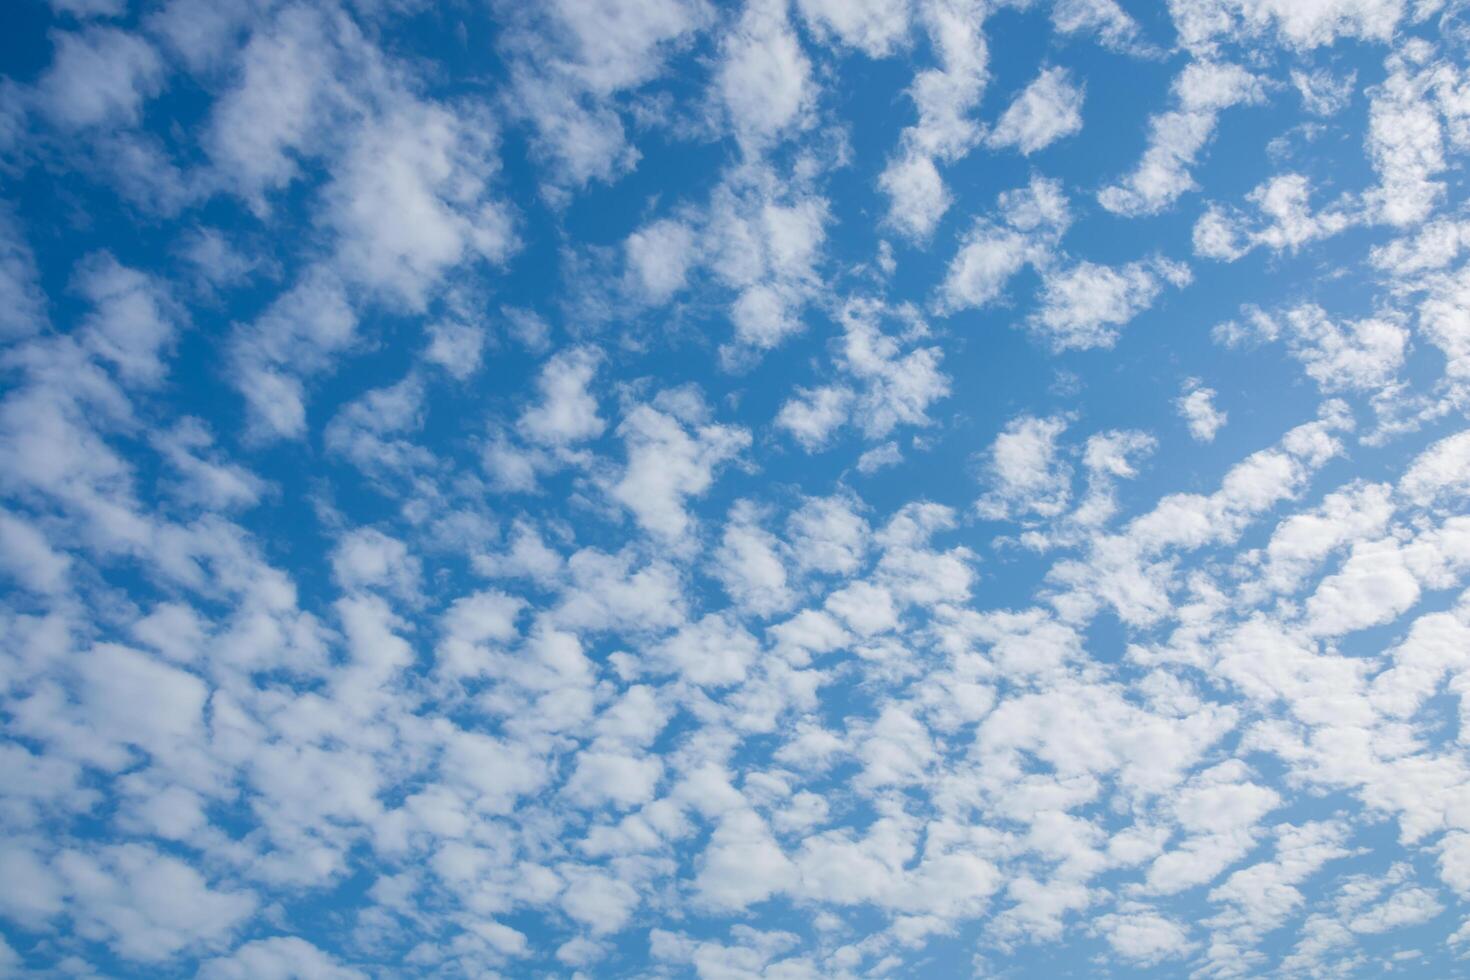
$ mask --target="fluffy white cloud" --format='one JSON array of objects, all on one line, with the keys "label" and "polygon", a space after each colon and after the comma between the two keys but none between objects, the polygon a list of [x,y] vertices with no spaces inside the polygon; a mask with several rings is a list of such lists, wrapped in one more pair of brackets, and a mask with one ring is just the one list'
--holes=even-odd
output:
[{"label": "fluffy white cloud", "polygon": [[1285,0],[1171,0],[1170,10],[1183,43],[1189,46],[1206,45],[1217,38],[1273,32],[1293,47],[1308,48],[1329,44],[1340,37],[1387,41],[1405,14],[1405,0],[1327,0],[1303,4]]},{"label": "fluffy white cloud", "polygon": [[145,385],[157,385],[166,371],[163,361],[178,332],[178,309],[165,289],[147,275],[123,266],[107,252],[89,256],[80,263],[76,273],[76,288],[95,308],[82,327],[87,344],[98,355],[113,364],[124,382]]},{"label": "fluffy white cloud", "polygon": [[1193,277],[1186,265],[1159,258],[1112,267],[1083,260],[1067,268],[1050,271],[1043,278],[1040,306],[1030,319],[1030,325],[1052,349],[1059,351],[1113,346],[1119,335],[1119,328],[1153,305],[1165,286],[1184,287]]},{"label": "fluffy white cloud", "polygon": [[786,565],[777,538],[760,526],[758,510],[749,501],[741,501],[732,509],[715,556],[713,574],[720,580],[728,594],[741,606],[759,615],[765,616],[784,610],[794,601],[794,595],[789,586]]},{"label": "fluffy white cloud", "polygon": [[484,328],[471,324],[448,321],[429,326],[430,341],[423,354],[426,360],[441,367],[456,379],[465,380],[479,370],[486,341],[486,334]]},{"label": "fluffy white cloud", "polygon": [[926,4],[921,18],[940,66],[917,73],[909,90],[918,112],[917,122],[903,131],[898,148],[879,179],[879,187],[891,198],[887,221],[905,236],[919,241],[928,237],[953,201],[937,169],[936,162],[953,162],[964,157],[981,138],[980,126],[970,115],[981,99],[988,79],[988,47],[982,31],[983,10],[966,4]]},{"label": "fluffy white cloud", "polygon": [[357,980],[365,976],[361,971],[341,965],[335,958],[302,939],[288,936],[279,936],[247,942],[227,956],[210,959],[201,967],[200,976],[209,980],[335,980]]},{"label": "fluffy white cloud", "polygon": [[1148,50],[1138,43],[1139,25],[1115,0],[1056,0],[1052,9],[1052,20],[1057,30],[1064,34],[1095,33],[1106,46],[1127,51]]},{"label": "fluffy white cloud", "polygon": [[738,141],[750,149],[758,149],[790,127],[799,126],[813,99],[811,67],[789,22],[784,0],[748,0],[736,26],[724,37],[722,57],[716,73],[715,87]]},{"label": "fluffy white cloud", "polygon": [[620,808],[626,808],[649,802],[663,771],[662,761],[655,757],[596,751],[589,751],[580,755],[576,767],[563,792],[578,804],[591,808],[610,803]]},{"label": "fluffy white cloud", "polygon": [[1067,420],[1059,417],[1045,418],[1023,416],[1010,421],[985,453],[986,492],[977,503],[978,512],[989,520],[1017,519],[1029,516],[1051,517],[1060,514],[1070,499],[1071,467],[1059,457],[1057,439],[1067,428]]},{"label": "fluffy white cloud", "polygon": [[800,568],[832,573],[850,574],[857,569],[869,545],[869,528],[865,519],[853,509],[853,501],[838,497],[807,499],[800,508],[792,513],[787,525],[787,538],[793,549],[793,557]]},{"label": "fluffy white cloud", "polygon": [[[214,104],[205,143],[220,173],[231,182],[227,188],[263,211],[269,194],[290,184],[300,173],[297,154],[319,152],[320,123],[338,118],[332,75],[343,67],[335,27],[317,10],[307,7],[284,8],[273,23],[253,33],[240,55],[236,83]],[[184,13],[177,22],[180,30],[197,30],[198,21]],[[225,33],[233,31],[236,25],[224,24]],[[353,38],[344,39],[349,49]]]},{"label": "fluffy white cloud", "polygon": [[648,405],[638,405],[624,419],[617,430],[627,446],[627,464],[620,479],[609,488],[612,498],[631,512],[641,527],[669,544],[679,544],[691,530],[693,522],[683,507],[686,498],[704,494],[713,483],[715,470],[750,445],[749,433],[738,427],[710,424],[695,424],[690,432],[677,418]]},{"label": "fluffy white cloud", "polygon": [[1213,134],[1220,111],[1235,105],[1258,103],[1264,98],[1261,80],[1238,66],[1198,60],[1189,64],[1173,83],[1173,96],[1178,108],[1150,118],[1148,144],[1136,169],[1118,183],[1099,192],[1098,201],[1110,211],[1129,216],[1155,214],[1172,205],[1179,197],[1196,186],[1189,170]]},{"label": "fluffy white cloud", "polygon": [[339,235],[338,264],[345,277],[414,308],[422,308],[439,277],[471,257],[498,263],[516,246],[509,207],[488,194],[488,183],[495,171],[494,126],[486,114],[466,105],[453,112],[443,107],[409,102],[362,127],[326,194],[329,222]]},{"label": "fluffy white cloud", "polygon": [[1072,221],[1059,181],[1033,177],[1029,186],[1000,194],[997,203],[997,219],[980,218],[965,236],[961,248],[950,262],[939,295],[939,304],[943,310],[950,311],[986,306],[1000,299],[1008,282],[1028,264],[1041,268],[1049,266],[1056,245]]},{"label": "fluffy white cloud", "polygon": [[1340,204],[1313,214],[1309,204],[1310,185],[1306,177],[1298,174],[1282,174],[1255,188],[1246,198],[1260,211],[1264,220],[1253,229],[1242,216],[1212,205],[1194,226],[1193,241],[1196,254],[1232,262],[1257,247],[1264,246],[1275,251],[1295,252],[1307,243],[1334,235],[1351,225],[1357,217]]},{"label": "fluffy white cloud", "polygon": [[55,862],[72,898],[71,913],[79,935],[109,944],[123,959],[148,963],[165,961],[187,947],[222,943],[257,904],[253,895],[243,892],[213,890],[197,871],[180,860],[141,845],[129,844],[107,847],[95,853],[66,850]]},{"label": "fluffy white cloud", "polygon": [[881,58],[891,54],[907,40],[911,13],[909,0],[801,0],[797,0],[797,5],[808,24],[821,36],[833,38],[843,44],[860,50],[870,57]]},{"label": "fluffy white cloud", "polygon": [[822,447],[836,430],[847,421],[853,394],[850,389],[842,386],[825,386],[815,389],[798,389],[795,395],[783,405],[775,420],[776,424],[787,431],[810,451]]},{"label": "fluffy white cloud", "polygon": [[562,350],[544,365],[537,380],[543,401],[523,412],[518,423],[519,430],[534,441],[545,444],[564,445],[597,437],[605,429],[605,421],[598,415],[596,399],[587,389],[596,371],[600,355],[587,346]]},{"label": "fluffy white cloud", "polygon": [[1283,338],[1290,353],[1324,392],[1381,387],[1391,382],[1404,360],[1408,343],[1408,334],[1404,327],[1393,319],[1374,317],[1339,325],[1332,322],[1320,307],[1309,304],[1291,308],[1278,318],[1256,309],[1247,309],[1245,325],[1230,321],[1215,327],[1215,339],[1228,345],[1237,345],[1250,340],[1270,342]]},{"label": "fluffy white cloud", "polygon": [[164,63],[154,48],[141,36],[117,28],[92,26],[79,31],[58,32],[53,62],[37,84],[37,100],[42,111],[58,125],[71,128],[127,125],[137,121],[146,101],[160,91],[164,75]]},{"label": "fluffy white cloud", "polygon": [[238,369],[234,382],[246,399],[252,430],[259,439],[298,438],[305,433],[306,418],[305,392],[301,377],[327,371],[336,355],[350,346],[356,338],[357,316],[349,304],[340,280],[325,269],[313,269],[296,285],[276,299],[257,320],[236,330],[235,357]]},{"label": "fluffy white cloud", "polygon": [[332,553],[331,560],[334,577],[341,588],[349,591],[365,588],[385,588],[404,595],[411,595],[416,591],[420,578],[419,562],[410,555],[404,542],[371,527],[353,531],[343,536]]},{"label": "fluffy white cloud", "polygon": [[1179,923],[1164,916],[1146,905],[1130,903],[1117,912],[1100,916],[1095,925],[1114,950],[1128,960],[1145,965],[1180,957],[1188,953],[1192,948],[1188,930]]},{"label": "fluffy white cloud", "polygon": [[1083,89],[1073,83],[1066,69],[1052,67],[1045,70],[1018,95],[1002,115],[988,136],[990,145],[1001,147],[1014,147],[1024,154],[1029,155],[1057,141],[1080,131],[1082,127],[1081,110],[1084,96]]},{"label": "fluffy white cloud", "polygon": [[678,221],[662,219],[635,231],[624,243],[629,277],[646,300],[655,304],[667,302],[685,285],[689,270],[696,258],[696,239],[692,229]]},{"label": "fluffy white cloud", "polygon": [[513,89],[506,100],[508,110],[532,124],[532,149],[550,167],[542,177],[544,189],[554,201],[565,200],[566,191],[594,181],[612,182],[636,165],[641,154],[629,143],[618,97],[651,81],[662,73],[668,59],[689,45],[712,20],[712,9],[700,0],[656,0],[652,2],[561,0],[533,10],[501,5],[511,28],[500,37],[501,48],[511,60]]},{"label": "fluffy white cloud", "polygon": [[1334,115],[1346,108],[1352,97],[1356,81],[1356,72],[1351,72],[1340,78],[1323,69],[1317,69],[1310,72],[1295,70],[1291,73],[1292,84],[1296,87],[1305,107],[1314,114],[1325,117]]},{"label": "fluffy white cloud", "polygon": [[[0,719],[1,970],[350,980],[399,962],[410,974],[487,976],[564,971],[803,977],[901,974],[958,957],[974,972],[1026,972],[1038,941],[1107,969],[1228,975],[1451,973],[1468,934],[1446,910],[1470,889],[1466,762],[1455,734],[1470,673],[1470,314],[1470,223],[1449,212],[1455,156],[1470,148],[1470,88],[1431,2],[1172,0],[1165,16],[1135,22],[1116,0],[1060,0],[1020,12],[978,0],[566,0],[493,4],[447,21],[390,4],[161,2],[131,18],[108,0],[62,0],[17,26],[44,54],[31,73],[0,83],[0,153],[16,191],[0,218]],[[1088,44],[1139,85],[1107,114],[1146,121],[1148,148],[1088,215],[1062,185],[1101,134],[1080,107],[1101,90]],[[1126,324],[1191,279],[1177,257],[1191,244],[1208,262],[1170,329],[1117,344]],[[989,23],[993,40],[1050,53],[987,103]],[[1260,163],[1237,187],[1200,163],[1217,129],[1233,160]],[[1247,357],[1212,348],[1194,313],[1240,309],[1216,339],[1263,345]],[[1380,74],[1336,60],[1334,41],[1386,62]],[[1159,43],[1178,47],[1177,79],[1158,85]],[[1273,108],[1217,127],[1225,110],[1271,96]],[[1059,176],[1015,175],[1044,151]],[[1012,321],[1041,341],[976,328]],[[1199,206],[1166,214],[1199,179]],[[993,167],[960,163],[984,144]]]},{"label": "fluffy white cloud", "polygon": [[1188,426],[1191,436],[1198,441],[1210,443],[1229,418],[1227,413],[1217,408],[1213,402],[1217,394],[1213,389],[1201,385],[1196,378],[1186,381],[1184,393],[1176,400],[1176,407]]},{"label": "fluffy white cloud", "polygon": [[24,587],[40,593],[55,592],[65,588],[70,559],[53,548],[43,533],[32,524],[16,515],[0,511],[0,566],[16,581]]},{"label": "fluffy white cloud", "polygon": [[19,226],[8,209],[0,209],[0,338],[11,339],[38,333],[46,323],[46,298],[39,285],[35,257],[29,245],[22,236]]},{"label": "fluffy white cloud", "polygon": [[1379,219],[1391,225],[1406,226],[1422,221],[1430,214],[1444,192],[1444,184],[1432,178],[1445,168],[1443,125],[1439,113],[1426,91],[1434,84],[1435,71],[1415,71],[1432,54],[1425,44],[1412,42],[1388,60],[1389,75],[1371,98],[1367,147],[1381,184],[1367,195],[1367,202]]}]

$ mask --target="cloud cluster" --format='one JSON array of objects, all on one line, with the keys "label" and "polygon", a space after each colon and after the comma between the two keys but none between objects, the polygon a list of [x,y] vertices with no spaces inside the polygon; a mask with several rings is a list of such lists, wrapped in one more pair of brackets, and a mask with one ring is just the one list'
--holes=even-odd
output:
[{"label": "cloud cluster", "polygon": [[1455,194],[1470,135],[1470,83],[1452,7],[1408,0],[1172,0],[1136,20],[1114,0],[1005,4],[965,0],[562,0],[476,4],[55,0],[22,16],[0,92],[0,798],[0,974],[353,980],[405,976],[844,977],[1143,972],[1214,977],[1458,975],[1470,950],[1470,765],[1463,754],[1470,674],[1470,228]]}]

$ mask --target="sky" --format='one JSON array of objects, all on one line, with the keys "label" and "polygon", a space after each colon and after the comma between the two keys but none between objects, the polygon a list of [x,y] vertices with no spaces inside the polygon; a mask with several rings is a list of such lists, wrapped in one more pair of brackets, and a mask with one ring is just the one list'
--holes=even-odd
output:
[{"label": "sky", "polygon": [[1470,324],[1470,5],[1458,0],[9,0],[0,41],[0,976],[325,980],[413,977],[1447,977],[1470,973]]}]

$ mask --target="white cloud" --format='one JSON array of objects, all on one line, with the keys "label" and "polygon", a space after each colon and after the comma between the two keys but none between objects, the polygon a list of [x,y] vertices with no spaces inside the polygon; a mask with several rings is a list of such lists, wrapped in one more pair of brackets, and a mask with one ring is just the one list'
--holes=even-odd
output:
[{"label": "white cloud", "polygon": [[868,637],[896,629],[899,625],[898,612],[891,593],[883,587],[860,581],[848,585],[830,594],[825,607],[858,636]]},{"label": "white cloud", "polygon": [[1041,418],[1022,416],[1010,421],[985,454],[985,492],[977,502],[978,512],[988,520],[1024,519],[1033,515],[1045,518],[1059,515],[1070,500],[1071,467],[1059,457],[1057,439],[1067,427],[1067,420],[1061,417]]},{"label": "white cloud", "polygon": [[330,369],[335,356],[349,347],[356,338],[357,316],[347,300],[341,282],[327,270],[311,269],[297,284],[277,298],[255,322],[236,329],[234,354],[238,370],[234,382],[246,399],[252,432],[259,439],[299,438],[306,430],[305,390],[300,378]]},{"label": "white cloud", "polygon": [[635,569],[629,554],[610,555],[590,549],[583,549],[568,558],[567,567],[573,587],[565,591],[553,617],[558,625],[575,630],[657,631],[675,627],[685,620],[685,600],[678,570],[664,560],[651,561]]},{"label": "white cloud", "polygon": [[1399,492],[1421,507],[1446,499],[1453,500],[1470,492],[1470,432],[1460,432],[1438,440],[1411,461],[1399,483]]},{"label": "white cloud", "polygon": [[34,334],[42,330],[47,321],[47,300],[39,284],[39,276],[34,254],[25,239],[16,217],[9,208],[0,207],[0,339],[10,340]]},{"label": "white cloud", "polygon": [[1196,186],[1189,170],[1215,130],[1219,112],[1234,105],[1259,103],[1264,98],[1261,80],[1238,66],[1195,60],[1174,80],[1173,95],[1177,108],[1150,118],[1148,145],[1136,169],[1121,181],[1100,191],[1097,198],[1105,209],[1127,216],[1157,214],[1173,204],[1179,197]]},{"label": "white cloud", "polygon": [[895,229],[910,239],[921,240],[929,236],[953,202],[953,197],[946,187],[933,158],[917,153],[910,153],[894,160],[882,173],[879,180],[879,188],[890,197],[890,209],[886,219]]},{"label": "white cloud", "polygon": [[170,667],[138,651],[114,644],[104,644],[93,649],[79,665],[82,685],[81,699],[91,713],[89,724],[94,734],[75,733],[74,749],[89,755],[110,755],[114,744],[131,744],[168,762],[202,734],[203,712],[209,689],[193,674]]},{"label": "white cloud", "polygon": [[795,395],[783,404],[775,420],[775,424],[791,433],[809,452],[824,447],[835,431],[847,421],[853,396],[852,391],[844,386],[830,385],[814,389],[798,389]]},{"label": "white cloud", "polygon": [[[336,94],[332,91],[332,74],[342,68],[336,38],[321,14],[310,7],[286,7],[269,27],[253,33],[241,53],[237,83],[215,102],[204,143],[219,172],[231,182],[227,189],[243,197],[257,212],[266,209],[266,195],[290,184],[301,173],[296,156],[304,151],[319,152],[320,124],[334,115]],[[201,22],[193,16],[181,15],[172,22],[192,35]],[[224,31],[226,37],[234,25],[226,25]]]},{"label": "white cloud", "polygon": [[86,938],[107,943],[125,960],[145,962],[163,962],[186,948],[221,943],[256,908],[256,900],[250,893],[211,889],[203,877],[191,866],[140,844],[110,845],[94,853],[73,850],[61,853],[56,863],[72,897],[71,911],[77,932]]},{"label": "white cloud", "polygon": [[[941,351],[936,346],[920,347],[902,353],[900,338],[881,332],[878,326],[879,307],[854,301],[846,305],[839,317],[845,332],[838,364],[861,384],[851,410],[853,420],[868,438],[883,438],[899,425],[925,426],[931,423],[928,413],[930,406],[950,393],[950,380],[940,369]],[[899,310],[908,321],[905,340],[927,336],[927,327],[909,310]]]},{"label": "white cloud", "polygon": [[563,350],[545,363],[537,379],[537,386],[543,399],[540,403],[525,410],[518,421],[518,429],[530,439],[541,444],[566,445],[597,437],[605,429],[605,421],[598,415],[596,399],[587,389],[596,372],[600,357],[594,348],[576,347]]},{"label": "white cloud", "polygon": [[366,588],[384,588],[403,596],[411,596],[416,593],[420,578],[419,562],[409,554],[407,546],[401,541],[371,527],[353,531],[342,536],[331,556],[333,575],[338,585],[348,591]]},{"label": "white cloud", "polygon": [[694,884],[700,899],[714,908],[733,910],[743,909],[786,889],[794,882],[796,872],[761,818],[754,811],[740,810],[724,816],[715,829],[709,844],[699,862],[699,871]]},{"label": "white cloud", "polygon": [[396,384],[370,390],[342,407],[327,424],[323,433],[323,442],[328,452],[345,458],[366,475],[384,485],[432,467],[434,458],[428,451],[414,444],[408,437],[422,429],[425,418],[425,383],[416,372],[412,371]]},{"label": "white cloud", "polygon": [[227,462],[215,446],[213,436],[198,418],[182,418],[171,430],[153,437],[154,446],[175,473],[176,479],[166,485],[167,492],[182,504],[208,510],[225,511],[254,506],[268,491],[270,485],[241,466]]},{"label": "white cloud", "polygon": [[759,512],[749,501],[740,501],[732,509],[714,558],[713,574],[719,579],[726,591],[739,606],[762,617],[787,609],[795,599],[789,586],[787,571],[778,540],[761,526]]},{"label": "white cloud", "polygon": [[715,284],[734,292],[728,312],[735,332],[734,341],[720,348],[726,366],[749,366],[761,352],[777,346],[803,329],[802,307],[820,288],[819,270],[829,217],[827,201],[813,191],[810,180],[797,176],[784,176],[758,160],[730,167],[712,193],[704,214],[688,213],[679,220],[661,219],[646,225],[624,241],[624,272],[620,286],[632,309],[671,300],[699,267],[710,271]]},{"label": "white cloud", "polygon": [[1319,306],[1305,304],[1288,310],[1278,318],[1252,308],[1245,310],[1245,326],[1232,321],[1216,326],[1214,333],[1216,340],[1233,346],[1248,340],[1270,342],[1284,338],[1289,354],[1302,364],[1306,372],[1324,392],[1375,389],[1391,383],[1404,360],[1408,345],[1408,332],[1402,325],[1389,316],[1371,317],[1342,324],[1333,323]]},{"label": "white cloud", "polygon": [[697,261],[695,234],[689,226],[679,221],[660,219],[633,232],[624,242],[628,277],[644,300],[655,305],[666,303],[685,286],[689,270]]},{"label": "white cloud", "polygon": [[800,125],[813,100],[811,69],[788,20],[784,0],[748,0],[739,19],[723,38],[721,59],[716,70],[715,89],[739,142],[749,150],[758,150],[788,129]]},{"label": "white cloud", "polygon": [[1341,203],[1313,213],[1309,203],[1311,188],[1307,178],[1298,174],[1281,174],[1260,185],[1247,195],[1247,200],[1257,207],[1264,220],[1252,228],[1242,214],[1212,205],[1194,226],[1193,242],[1196,255],[1233,262],[1257,247],[1264,246],[1277,252],[1284,251],[1295,253],[1305,244],[1333,236],[1356,222],[1356,215]]},{"label": "white cloud", "polygon": [[1000,118],[988,137],[988,143],[998,147],[1014,147],[1024,154],[1029,155],[1057,141],[1080,131],[1082,127],[1081,110],[1084,96],[1083,89],[1072,82],[1066,69],[1053,67],[1044,70],[1014,100]]},{"label": "white cloud", "polygon": [[964,244],[949,264],[939,295],[939,306],[946,312],[986,306],[1000,299],[1008,282],[1028,264],[1041,268],[1049,266],[1055,247],[1071,222],[1067,203],[1058,181],[1033,176],[1029,186],[1002,193],[997,200],[997,219],[979,218],[963,240]]},{"label": "white cloud", "polygon": [[1366,195],[1368,205],[1382,222],[1401,227],[1414,225],[1428,218],[1444,192],[1444,184],[1432,178],[1446,167],[1440,114],[1427,95],[1436,73],[1430,70],[1415,73],[1416,64],[1429,56],[1427,48],[1411,41],[1402,52],[1388,58],[1389,77],[1371,94],[1367,148],[1381,184]]},{"label": "white cloud", "polygon": [[1214,389],[1202,386],[1197,379],[1190,379],[1185,384],[1184,391],[1175,403],[1181,417],[1185,419],[1191,435],[1196,441],[1211,442],[1228,420],[1228,414],[1213,404],[1217,393]]},{"label": "white cloud", "polygon": [[499,263],[517,246],[509,206],[489,195],[489,183],[498,165],[495,153],[495,129],[487,114],[471,106],[449,108],[408,101],[361,128],[326,193],[329,222],[339,235],[337,261],[344,277],[389,296],[414,309],[421,309],[441,276],[472,257]]},{"label": "white cloud", "polygon": [[586,925],[596,936],[618,932],[624,927],[640,903],[637,891],[628,883],[601,873],[591,872],[579,876],[562,896],[562,907],[571,918]]},{"label": "white cloud", "polygon": [[640,527],[669,544],[680,544],[691,531],[694,523],[684,508],[685,498],[702,495],[711,487],[716,469],[750,445],[749,433],[738,427],[711,424],[697,425],[690,432],[675,418],[648,405],[639,405],[627,414],[617,430],[627,446],[627,464],[619,480],[608,489],[613,499],[632,512]]},{"label": "white cloud", "polygon": [[693,684],[720,687],[736,683],[743,679],[759,652],[759,645],[750,633],[726,616],[712,614],[685,626],[650,652],[654,662],[676,672]]},{"label": "white cloud", "polygon": [[908,40],[911,0],[797,0],[797,6],[810,27],[819,37],[835,39],[843,44],[860,50],[871,58],[882,58],[890,55]]},{"label": "white cloud", "polygon": [[1400,888],[1382,903],[1355,916],[1347,925],[1355,932],[1375,934],[1422,923],[1437,917],[1445,910],[1432,891],[1421,887]]},{"label": "white cloud", "polygon": [[792,557],[801,569],[849,575],[857,569],[867,550],[870,530],[866,521],[853,508],[853,502],[842,497],[808,498],[790,517],[787,526],[787,539],[793,550]]},{"label": "white cloud", "polygon": [[1334,636],[1393,621],[1417,602],[1421,593],[1420,584],[1407,566],[1401,549],[1391,540],[1357,542],[1347,560],[1337,572],[1323,580],[1306,602],[1307,627],[1313,634]]},{"label": "white cloud", "polygon": [[632,755],[594,750],[579,754],[577,765],[563,792],[570,799],[582,806],[593,808],[609,803],[623,810],[645,803],[653,798],[655,788],[663,772],[663,764],[657,757]]},{"label": "white cloud", "polygon": [[66,588],[70,559],[53,548],[43,533],[31,523],[16,515],[0,510],[0,567],[24,587],[39,593],[51,593]]},{"label": "white cloud", "polygon": [[586,0],[556,0],[550,6],[560,31],[564,32],[564,44],[557,59],[557,69],[577,77],[593,92],[605,94],[635,86],[658,74],[663,57],[703,26],[709,12],[702,3],[673,0],[590,2]]},{"label": "white cloud", "polygon": [[1261,818],[1279,805],[1282,798],[1274,791],[1246,780],[1249,771],[1237,760],[1211,768],[1176,792],[1171,806],[1181,828],[1188,834],[1177,848],[1167,851],[1154,860],[1146,874],[1145,891],[1157,894],[1172,894],[1212,881],[1225,869],[1247,854],[1254,846],[1257,825]]},{"label": "white cloud", "polygon": [[1149,965],[1184,956],[1193,949],[1187,928],[1146,905],[1128,902],[1117,912],[1104,915],[1098,918],[1094,926],[1107,940],[1110,946],[1124,958],[1142,965]]},{"label": "white cloud", "polygon": [[[912,307],[888,308],[875,301],[856,299],[846,302],[836,316],[845,333],[832,359],[852,384],[831,384],[813,389],[801,388],[782,406],[775,423],[792,434],[809,452],[824,447],[840,427],[850,421],[869,439],[883,438],[900,425],[926,426],[933,423],[928,413],[932,404],[950,394],[950,379],[940,369],[942,353],[937,345],[904,349],[907,345],[930,335],[927,326]],[[895,318],[906,327],[897,335],[884,332],[879,325],[885,316]]]},{"label": "white cloud", "polygon": [[618,97],[659,77],[670,57],[687,47],[712,19],[712,9],[701,0],[656,0],[652,2],[561,0],[533,9],[506,4],[499,8],[511,28],[502,34],[500,45],[511,61],[512,88],[506,99],[507,110],[532,123],[532,149],[548,166],[542,185],[553,201],[566,201],[566,190],[579,188],[591,181],[613,182],[637,164],[640,152],[628,142]]},{"label": "white cloud", "polygon": [[446,779],[449,783],[463,786],[474,794],[476,807],[486,813],[503,814],[511,812],[518,799],[541,789],[549,779],[544,764],[527,746],[472,732],[455,730],[446,738],[442,765]]},{"label": "white cloud", "polygon": [[1324,0],[1320,2],[1300,3],[1289,0],[1171,0],[1169,7],[1183,44],[1188,47],[1206,46],[1221,38],[1255,37],[1272,30],[1288,45],[1303,49],[1327,45],[1341,37],[1384,42],[1389,41],[1404,14],[1405,0]]},{"label": "white cloud", "polygon": [[489,644],[501,649],[519,638],[518,619],[525,605],[522,599],[494,590],[486,590],[456,599],[442,617],[440,625],[444,635],[435,652],[438,669],[451,677],[473,677],[485,672],[491,660]]},{"label": "white cloud", "polygon": [[1119,336],[1118,329],[1152,306],[1166,284],[1178,288],[1188,284],[1193,277],[1186,265],[1158,258],[1111,267],[1083,260],[1065,269],[1049,271],[1043,278],[1040,306],[1029,320],[1030,327],[1055,351],[1112,347]]},{"label": "white cloud", "polygon": [[163,60],[148,42],[136,34],[110,27],[89,27],[82,30],[57,33],[54,60],[37,84],[37,96],[41,109],[56,124],[70,128],[130,125],[138,120],[145,102],[161,90],[164,74]]},{"label": "white cloud", "polygon": [[340,964],[336,959],[305,940],[292,936],[278,936],[247,942],[227,956],[207,960],[201,967],[199,976],[205,980],[313,980],[360,980],[367,975],[360,971]]},{"label": "white cloud", "polygon": [[243,285],[266,265],[256,257],[243,254],[235,242],[217,228],[197,227],[183,234],[178,251],[179,255],[195,269],[198,281],[210,288],[221,289]]},{"label": "white cloud", "polygon": [[895,442],[890,441],[864,452],[858,459],[857,468],[862,474],[870,474],[885,468],[898,465],[903,462],[904,457]]},{"label": "white cloud", "polygon": [[511,110],[526,115],[538,129],[532,143],[536,151],[553,164],[549,174],[557,182],[544,187],[553,202],[565,200],[567,191],[558,185],[580,188],[593,181],[612,182],[633,168],[641,156],[629,143],[620,116],[610,107],[595,103],[585,104],[574,90],[526,69],[515,74]]},{"label": "white cloud", "polygon": [[462,381],[474,374],[480,367],[486,342],[486,331],[478,325],[449,321],[432,324],[428,329],[429,343],[422,354],[426,360],[441,367],[453,377]]},{"label": "white cloud", "polygon": [[983,10],[962,5],[934,4],[924,6],[921,18],[940,66],[917,73],[908,92],[919,114],[916,123],[902,131],[900,145],[880,177],[879,186],[891,198],[886,222],[915,241],[929,237],[952,200],[937,169],[936,162],[952,163],[964,157],[981,138],[980,126],[969,114],[978,105],[988,79],[988,48],[982,30]]},{"label": "white cloud", "polygon": [[1295,70],[1291,72],[1292,83],[1298,92],[1306,109],[1314,114],[1325,117],[1334,116],[1350,104],[1356,84],[1356,71],[1339,78],[1325,69],[1316,69],[1310,72]]},{"label": "white cloud", "polygon": [[96,353],[113,364],[124,381],[131,384],[156,385],[163,379],[166,369],[162,358],[168,353],[178,331],[179,311],[168,293],[151,277],[123,266],[107,253],[98,253],[87,257],[78,265],[74,286],[95,308],[82,325],[87,345]]},{"label": "white cloud", "polygon": [[1137,37],[1139,33],[1138,23],[1113,0],[1055,0],[1052,10],[1052,19],[1055,27],[1061,34],[1096,33],[1106,46],[1127,51],[1141,49]]}]

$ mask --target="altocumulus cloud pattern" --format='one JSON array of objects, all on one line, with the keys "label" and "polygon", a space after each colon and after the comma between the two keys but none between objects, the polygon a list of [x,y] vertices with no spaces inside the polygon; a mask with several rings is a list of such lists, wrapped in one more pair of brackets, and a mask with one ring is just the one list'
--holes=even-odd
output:
[{"label": "altocumulus cloud pattern", "polygon": [[0,20],[0,976],[346,980],[406,977],[1470,976],[1470,233],[1463,167],[1470,150],[1470,12],[1460,0],[456,0],[10,0]]}]

